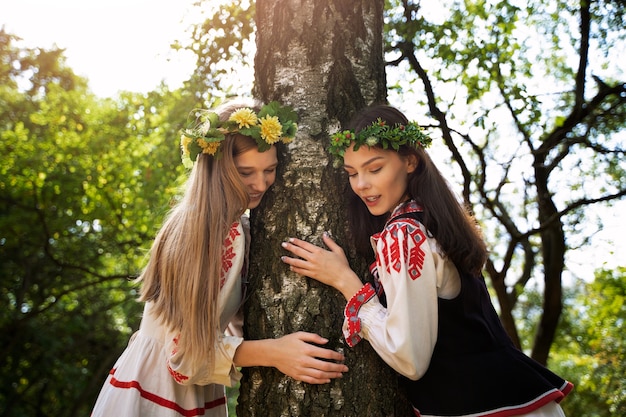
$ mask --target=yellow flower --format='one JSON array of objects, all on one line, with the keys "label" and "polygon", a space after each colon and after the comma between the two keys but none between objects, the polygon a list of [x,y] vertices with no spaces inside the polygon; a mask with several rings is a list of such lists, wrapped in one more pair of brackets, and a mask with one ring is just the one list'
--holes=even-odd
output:
[{"label": "yellow flower", "polygon": [[239,128],[244,128],[242,127],[248,128],[252,126],[256,125],[258,119],[255,113],[249,108],[241,108],[232,113],[228,120],[233,121],[238,124]]},{"label": "yellow flower", "polygon": [[261,136],[265,142],[269,144],[273,144],[280,140],[280,136],[282,132],[282,126],[279,121],[278,117],[268,115],[261,119],[260,120],[260,124]]},{"label": "yellow flower", "polygon": [[215,155],[219,147],[221,142],[209,142],[204,139],[199,138],[201,139],[197,139],[197,141],[199,145],[202,149],[202,153],[211,155]]},{"label": "yellow flower", "polygon": [[181,137],[181,147],[183,154],[188,156],[190,153],[188,147],[188,146],[191,142],[193,140],[184,134],[182,134]]}]

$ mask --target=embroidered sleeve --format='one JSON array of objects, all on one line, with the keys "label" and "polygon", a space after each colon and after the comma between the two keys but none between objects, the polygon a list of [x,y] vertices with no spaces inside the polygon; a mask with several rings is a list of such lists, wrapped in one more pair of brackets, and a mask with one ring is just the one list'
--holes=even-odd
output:
[{"label": "embroidered sleeve", "polygon": [[[174,379],[178,383],[183,385],[189,380],[188,376],[181,373],[172,368],[170,360],[168,360],[167,367],[170,374]],[[179,336],[175,336],[177,337],[172,338],[171,351],[171,356],[174,356],[180,352],[179,343]]]},{"label": "embroidered sleeve", "polygon": [[[438,254],[433,253],[426,236],[416,220],[391,222],[382,233],[374,237],[378,278],[386,298],[386,307],[381,304],[377,296],[370,297],[369,301],[363,303],[357,311],[358,319],[353,321],[360,331],[359,336],[369,341],[372,346],[383,360],[402,375],[414,380],[422,376],[428,368],[437,337],[438,314],[437,285],[441,271],[441,259]],[[347,311],[343,330],[349,332],[351,323]]]},{"label": "embroidered sleeve", "polygon": [[166,345],[166,349],[168,353],[167,366],[169,372],[176,382],[182,385],[189,385],[193,384],[198,385],[219,384],[229,386],[233,386],[242,377],[238,370],[233,366],[233,359],[236,349],[242,342],[244,338],[231,336],[220,336],[216,345],[215,356],[215,366],[211,367],[208,361],[196,364],[191,362],[182,351],[179,350],[177,335],[168,336]]},{"label": "embroidered sleeve", "polygon": [[345,319],[347,324],[344,329],[344,336],[347,343],[350,347],[353,347],[361,341],[360,331],[361,333],[361,320],[358,315],[361,306],[370,300],[375,294],[374,288],[368,283],[359,290],[349,301],[344,310]]}]

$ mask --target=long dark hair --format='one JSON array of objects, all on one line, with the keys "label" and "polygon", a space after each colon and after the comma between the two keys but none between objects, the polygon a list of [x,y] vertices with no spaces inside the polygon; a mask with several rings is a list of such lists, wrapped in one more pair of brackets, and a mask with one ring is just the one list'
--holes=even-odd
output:
[{"label": "long dark hair", "polygon": [[[422,221],[427,230],[437,241],[441,249],[460,271],[478,275],[487,259],[487,249],[481,234],[474,219],[453,193],[447,182],[429,156],[423,148],[416,149],[410,146],[402,145],[398,151],[401,157],[416,156],[418,163],[416,170],[409,175],[407,194],[424,208]],[[374,254],[369,240],[370,236],[381,231],[390,214],[373,216],[357,195],[348,186],[348,215],[351,233],[354,239],[357,251],[368,260],[373,259]],[[406,125],[408,121],[404,114],[397,109],[387,105],[375,105],[362,110],[348,126],[358,132],[380,118],[389,125]]]}]

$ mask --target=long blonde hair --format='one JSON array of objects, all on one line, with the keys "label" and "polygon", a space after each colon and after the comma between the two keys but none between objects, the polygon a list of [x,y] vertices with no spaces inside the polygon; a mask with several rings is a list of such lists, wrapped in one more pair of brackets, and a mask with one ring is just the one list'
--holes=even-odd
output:
[{"label": "long blonde hair", "polygon": [[[170,211],[153,244],[147,265],[138,280],[142,281],[140,300],[154,303],[153,312],[169,328],[180,333],[178,348],[195,363],[207,361],[213,366],[214,360],[214,349],[220,329],[218,305],[224,241],[233,223],[239,219],[249,204],[249,197],[235,166],[234,157],[256,146],[254,139],[237,134],[231,134],[223,141],[221,157],[217,158],[204,154],[199,155],[192,169],[181,201]],[[235,109],[242,107],[259,107],[256,103],[231,103],[216,110],[222,119],[226,120]]]}]

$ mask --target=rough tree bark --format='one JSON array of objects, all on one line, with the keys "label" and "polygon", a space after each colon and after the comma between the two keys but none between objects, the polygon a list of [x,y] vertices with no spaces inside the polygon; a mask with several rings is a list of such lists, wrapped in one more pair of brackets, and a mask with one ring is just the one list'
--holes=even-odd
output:
[{"label": "rough tree bark", "polygon": [[379,358],[366,341],[351,349],[344,344],[341,333],[345,301],[339,293],[312,280],[292,274],[278,259],[283,253],[280,244],[288,236],[296,236],[320,245],[322,231],[329,230],[346,250],[354,269],[365,272],[365,264],[356,258],[347,238],[343,196],[347,183],[326,152],[329,132],[335,131],[363,106],[386,100],[386,83],[382,48],[383,0],[259,0],[256,5],[257,41],[254,96],[265,102],[276,100],[292,105],[300,116],[298,137],[280,155],[280,164],[276,183],[262,205],[252,216],[251,295],[246,304],[246,337],[250,339],[278,337],[299,330],[317,332],[330,340],[328,347],[343,350],[350,371],[343,378],[322,386],[313,386],[295,381],[270,368],[250,368],[244,370],[237,410],[237,416],[404,416],[410,413],[404,395],[399,391],[396,374]]}]

